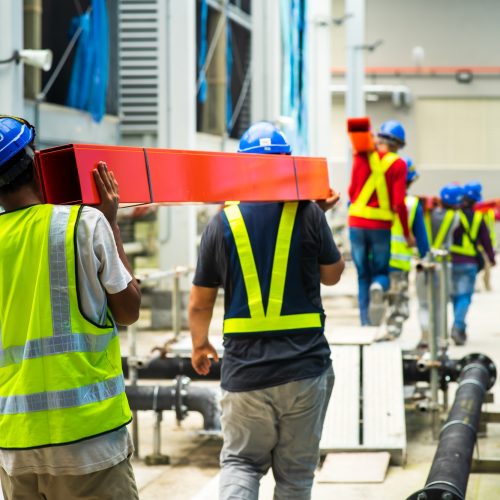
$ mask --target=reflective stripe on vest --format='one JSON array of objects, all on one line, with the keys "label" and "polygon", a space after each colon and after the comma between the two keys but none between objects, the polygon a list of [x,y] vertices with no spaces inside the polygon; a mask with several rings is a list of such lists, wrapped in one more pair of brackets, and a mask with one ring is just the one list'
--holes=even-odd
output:
[{"label": "reflective stripe on vest", "polygon": [[48,391],[35,394],[0,397],[0,413],[4,415],[20,414],[58,409],[63,409],[76,407],[85,404],[100,402],[118,395],[126,389],[122,375],[100,382],[72,389],[60,391]]},{"label": "reflective stripe on vest", "polygon": [[[116,325],[109,313],[104,325],[95,324],[84,317],[79,308],[76,275],[76,229],[80,207],[39,205],[0,216],[0,239],[9,243],[0,249],[0,259],[3,263],[0,281],[0,305],[2,312],[0,327],[2,342],[0,349],[0,448],[18,449],[69,443],[101,434],[123,426],[131,420],[131,414],[126,397]],[[23,287],[26,295],[25,301],[12,302],[13,293],[19,293],[19,287]],[[13,288],[9,282],[16,282]]]},{"label": "reflective stripe on vest", "polygon": [[474,212],[471,226],[465,213],[461,209],[458,213],[461,224],[464,230],[461,244],[455,244],[451,245],[450,250],[452,253],[466,256],[475,257],[477,253],[475,246],[473,242],[477,240],[478,235],[483,218],[481,212]]},{"label": "reflective stripe on vest", "polygon": [[[410,271],[411,267],[411,260],[413,253],[413,249],[408,246],[404,233],[403,228],[398,215],[396,215],[391,230],[391,250],[390,267],[403,270],[404,271]],[[404,199],[408,210],[408,221],[410,230],[413,226],[418,206],[418,199],[413,196],[408,196]]]},{"label": "reflective stripe on vest", "polygon": [[433,241],[432,234],[432,229],[430,219],[430,213],[428,219],[429,229],[428,229],[430,237],[429,241],[432,249],[440,249],[442,246],[449,232],[455,217],[455,211],[451,209],[447,209],[436,236]]},{"label": "reflective stripe on vest", "polygon": [[[390,202],[385,175],[386,172],[399,157],[396,153],[387,152],[381,160],[378,152],[374,151],[368,156],[371,173],[367,179],[356,200],[350,206],[348,211],[349,215],[375,220],[381,220],[392,221],[394,218],[394,213],[391,209]],[[379,207],[373,207],[367,205],[374,193],[376,193]]]},{"label": "reflective stripe on vest", "polygon": [[497,243],[496,239],[495,222],[495,212],[493,209],[489,209],[484,213],[483,218],[488,229],[493,249],[494,248],[496,248]]},{"label": "reflective stripe on vest", "polygon": [[320,313],[309,313],[285,315],[281,315],[287,268],[293,229],[298,206],[298,202],[286,202],[283,206],[275,247],[267,311],[265,311],[259,279],[249,237],[244,220],[238,205],[231,205],[224,209],[235,243],[246,289],[250,314],[250,318],[228,318],[224,320],[223,330],[225,334],[245,333],[301,329],[322,327]]}]

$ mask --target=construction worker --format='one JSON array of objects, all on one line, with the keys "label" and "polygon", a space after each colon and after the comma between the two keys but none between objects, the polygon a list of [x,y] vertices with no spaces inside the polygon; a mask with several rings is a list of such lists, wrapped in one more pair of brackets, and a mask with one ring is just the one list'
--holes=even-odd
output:
[{"label": "construction worker", "polygon": [[0,368],[0,476],[5,499],[86,499],[90,498],[139,499],[130,460],[133,447],[126,426],[132,418],[125,393],[116,323],[128,325],[138,318],[141,295],[124,253],[116,218],[119,199],[117,182],[103,163],[94,172],[94,179],[102,200],[98,208],[42,204],[34,170],[34,128],[21,118],[0,115],[0,204],[6,211],[0,215],[0,328],[1,335]]},{"label": "construction worker", "polygon": [[389,267],[391,240],[391,227],[395,214],[399,216],[402,226],[403,234],[410,246],[414,246],[415,242],[408,225],[408,213],[405,202],[406,188],[406,163],[397,155],[397,151],[405,145],[405,132],[403,126],[393,119],[382,124],[377,136],[377,150],[370,153],[358,153],[354,155],[349,193],[350,202],[348,223],[352,258],[356,267],[358,276],[358,295],[361,325],[380,325],[385,314],[384,293],[389,287]]},{"label": "construction worker", "polygon": [[[222,286],[225,292],[224,351],[221,375],[222,399],[222,431],[224,442],[221,454],[220,499],[257,499],[259,490],[259,481],[271,466],[276,482],[274,499],[310,498],[314,473],[319,457],[319,445],[323,423],[334,380],[328,343],[324,335],[325,315],[320,298],[320,284],[333,285],[339,281],[344,265],[323,212],[315,202],[233,203],[228,205],[212,219],[203,232],[197,265],[190,297],[189,316],[193,347],[192,364],[197,373],[204,375],[210,370],[210,356],[217,360],[217,353],[207,337],[218,288]],[[241,136],[238,152],[244,154],[291,154],[291,148],[282,132],[269,122],[257,122]],[[331,207],[338,197],[334,194],[330,200]]]},{"label": "construction worker", "polygon": [[[440,205],[425,211],[424,216],[427,234],[431,250],[449,251],[452,241],[452,235],[458,223],[457,211],[460,207],[463,200],[464,191],[462,187],[454,182],[442,187],[440,191]],[[430,341],[430,327],[428,285],[428,275],[423,273],[417,275],[416,286],[417,296],[421,306],[419,312],[422,335],[418,347],[423,349],[428,348]],[[442,324],[443,315],[446,311],[445,305],[441,305],[440,287],[443,285],[439,278],[439,273],[437,269],[434,275],[433,284],[435,291],[433,323],[436,330],[436,334]],[[433,259],[447,266],[444,274],[448,276],[450,256],[443,257],[438,255]]]},{"label": "construction worker", "polygon": [[[411,261],[414,253],[412,248],[408,246],[399,217],[395,216],[391,231],[391,246],[390,273],[391,293],[389,297],[389,312],[387,320],[387,332],[390,339],[401,336],[403,323],[409,316],[409,299],[408,295],[409,273],[411,269]],[[405,199],[409,218],[408,223],[411,231],[415,238],[419,254],[422,259],[429,250],[429,244],[425,227],[423,210],[418,198],[407,194]],[[406,156],[402,158],[407,166],[406,184],[408,190],[413,182],[418,179],[419,175],[411,158]]]},{"label": "construction worker", "polygon": [[[484,221],[488,229],[493,249],[496,250],[497,243],[495,225],[495,212],[493,208],[490,208],[481,212]],[[471,181],[463,185],[465,191],[470,193],[476,204],[482,200],[482,185],[477,181]],[[483,279],[486,290],[491,290],[490,273],[491,266],[488,257],[484,258]],[[480,248],[480,250],[484,255],[484,249]]]},{"label": "construction worker", "polygon": [[464,194],[462,208],[458,211],[459,223],[453,234],[453,243],[450,248],[452,259],[452,287],[451,294],[453,306],[454,318],[451,332],[451,336],[456,345],[464,345],[467,339],[466,326],[466,316],[472,300],[477,273],[483,267],[484,263],[480,247],[484,250],[491,265],[495,266],[495,256],[489,231],[481,212],[474,210],[474,204],[481,200],[481,189],[476,185],[471,186],[466,184],[464,188]]}]

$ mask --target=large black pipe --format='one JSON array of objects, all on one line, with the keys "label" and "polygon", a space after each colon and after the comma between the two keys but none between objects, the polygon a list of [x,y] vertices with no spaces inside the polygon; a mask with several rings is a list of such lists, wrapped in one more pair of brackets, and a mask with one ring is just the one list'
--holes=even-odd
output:
[{"label": "large black pipe", "polygon": [[212,388],[191,386],[189,385],[189,380],[183,383],[181,378],[176,385],[170,386],[126,386],[126,393],[130,406],[132,410],[153,410],[158,411],[175,410],[179,420],[182,420],[188,411],[195,411],[202,414],[204,422],[204,430],[207,432],[216,432],[220,431],[220,409],[218,392]]},{"label": "large black pipe", "polygon": [[[143,379],[173,379],[179,375],[184,375],[193,380],[220,380],[221,361],[216,362],[212,361],[210,371],[208,375],[204,376],[197,374],[192,367],[190,358],[186,357],[153,357],[138,364],[138,378]],[[430,379],[430,370],[424,366],[420,357],[411,356],[403,358],[403,372],[405,385],[410,385],[420,381],[428,382]],[[447,358],[443,358],[439,360],[442,364],[440,371],[440,376],[443,381],[456,381],[460,373],[462,366],[463,360],[452,360]],[[122,357],[122,367],[125,378],[129,377],[128,357]]]},{"label": "large black pipe", "polygon": [[458,381],[459,383],[454,402],[446,422],[440,432],[438,447],[424,488],[411,495],[407,500],[464,500],[471,467],[473,452],[481,413],[481,409],[487,390],[493,386],[496,378],[496,367],[490,358],[480,354],[471,354],[464,358],[461,363],[462,367]]},{"label": "large black pipe", "polygon": [[[145,361],[138,365],[138,378],[143,379],[173,379],[180,375],[184,375],[194,380],[220,380],[221,361],[217,362],[212,361],[211,368],[209,374],[205,376],[199,375],[193,369],[191,363],[191,359],[186,357],[155,357]],[[128,357],[122,357],[122,367],[125,379],[129,377]]]}]

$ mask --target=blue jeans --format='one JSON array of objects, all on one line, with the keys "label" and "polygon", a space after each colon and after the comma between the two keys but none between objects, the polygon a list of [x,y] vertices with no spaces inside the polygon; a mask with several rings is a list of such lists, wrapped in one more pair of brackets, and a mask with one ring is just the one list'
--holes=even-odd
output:
[{"label": "blue jeans", "polygon": [[221,407],[222,411],[221,422],[224,442],[221,454],[221,470],[219,484],[219,500],[257,500],[259,496],[259,488],[260,480],[271,466],[276,483],[274,500],[310,500],[314,474],[319,458],[319,445],[325,416],[334,382],[333,371],[331,367],[320,376],[291,382],[260,390],[241,392],[222,391]]},{"label": "blue jeans", "polygon": [[455,264],[452,265],[452,298],[454,314],[454,320],[453,327],[465,333],[466,327],[465,319],[473,297],[475,282],[478,271],[478,265],[470,263],[465,263]]},{"label": "blue jeans", "polygon": [[364,325],[369,325],[368,313],[369,299],[369,291],[370,285],[374,282],[378,282],[385,291],[389,288],[389,270],[391,235],[391,231],[382,229],[367,229],[350,227],[349,231],[351,246],[351,255],[357,270],[358,278],[358,296],[361,324]]}]

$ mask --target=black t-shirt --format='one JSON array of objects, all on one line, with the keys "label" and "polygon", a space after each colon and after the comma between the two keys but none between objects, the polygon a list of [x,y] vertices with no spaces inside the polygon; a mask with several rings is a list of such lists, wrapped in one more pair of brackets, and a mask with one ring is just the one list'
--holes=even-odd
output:
[{"label": "black t-shirt", "polygon": [[[225,351],[222,364],[221,387],[230,391],[247,391],[269,387],[301,379],[318,376],[330,366],[330,349],[322,331],[313,331],[304,333],[289,332],[285,334],[249,335],[241,334],[224,336]],[[294,283],[290,284],[287,277],[287,285],[302,287],[311,303],[322,309],[320,293],[320,279],[319,266],[333,264],[340,260],[340,254],[336,246],[322,210],[314,202],[300,202],[296,217],[300,227],[298,244],[300,248],[291,247],[291,252],[300,252],[302,276]],[[193,282],[195,286],[210,287],[223,287],[225,291],[225,301],[226,311],[231,300],[231,281],[228,257],[229,253],[228,245],[224,235],[224,224],[221,212],[212,219],[203,232],[197,266]],[[245,210],[251,210],[257,214],[256,220],[262,221],[258,229],[262,244],[253,247],[256,263],[260,262],[258,252],[273,252],[282,204],[272,203],[245,203]],[[250,238],[252,240],[251,228],[249,228]]]}]

